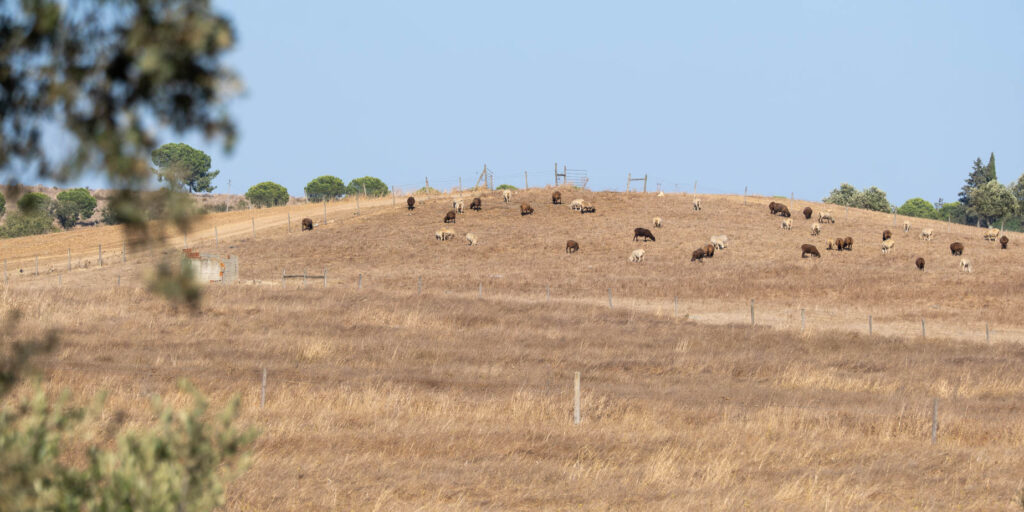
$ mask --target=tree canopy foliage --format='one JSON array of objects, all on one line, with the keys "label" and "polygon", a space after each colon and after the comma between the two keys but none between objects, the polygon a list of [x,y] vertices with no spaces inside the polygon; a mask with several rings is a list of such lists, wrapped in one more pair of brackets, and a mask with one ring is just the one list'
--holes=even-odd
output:
[{"label": "tree canopy foliage", "polygon": [[287,189],[283,186],[276,183],[267,181],[259,183],[253,186],[246,192],[245,196],[254,206],[261,207],[269,207],[287,204],[289,200],[289,195]]},{"label": "tree canopy foliage", "polygon": [[822,200],[824,202],[844,206],[859,208],[877,211],[891,212],[891,205],[888,201],[885,192],[874,186],[859,191],[853,186],[847,183],[843,183],[837,188],[832,190],[830,194]]},{"label": "tree canopy foliage", "polygon": [[170,143],[162,146],[152,152],[152,161],[158,167],[157,174],[161,181],[165,181],[175,187],[186,188],[193,193],[212,192],[216,187],[212,185],[212,181],[221,171],[210,171],[211,159],[206,153],[183,143]]},{"label": "tree canopy foliage", "polygon": [[97,205],[97,201],[87,189],[81,188],[76,188],[63,191],[57,195],[57,199],[52,207],[52,211],[59,224],[66,229],[73,227],[81,220],[90,218],[94,213]]},{"label": "tree canopy foliage", "polygon": [[913,198],[906,201],[903,205],[898,208],[897,213],[901,215],[915,217],[931,219],[935,219],[937,214],[935,207],[929,202],[921,198]]},{"label": "tree canopy foliage", "polygon": [[308,200],[314,202],[328,201],[338,199],[345,195],[347,190],[343,180],[337,177],[328,175],[323,175],[312,180],[305,186],[304,191]]},{"label": "tree canopy foliage", "polygon": [[370,197],[382,197],[388,195],[389,191],[389,187],[379,178],[368,176],[351,180],[347,188],[347,195],[364,194]]}]

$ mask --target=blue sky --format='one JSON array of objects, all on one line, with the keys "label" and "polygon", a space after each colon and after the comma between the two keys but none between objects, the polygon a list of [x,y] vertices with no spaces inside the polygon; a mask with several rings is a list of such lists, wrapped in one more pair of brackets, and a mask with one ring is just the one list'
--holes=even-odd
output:
[{"label": "blue sky", "polygon": [[258,0],[228,0],[214,5],[233,18],[240,42],[228,61],[246,83],[247,93],[231,104],[242,137],[231,156],[187,136],[213,156],[219,190],[237,192],[266,179],[284,184],[294,196],[313,177],[330,173],[346,180],[369,174],[411,189],[429,177],[433,186],[470,185],[485,163],[497,173],[497,182],[522,185],[523,171],[529,171],[531,186],[551,183],[554,163],[588,171],[593,189],[623,189],[627,172],[650,175],[650,189],[660,182],[666,191],[693,189],[709,193],[789,194],[818,200],[841,182],[883,188],[894,203],[913,197],[953,200],[974,159],[995,151],[1000,182],[1010,183],[1024,172],[1024,1],[1008,1],[554,2],[277,2]]}]

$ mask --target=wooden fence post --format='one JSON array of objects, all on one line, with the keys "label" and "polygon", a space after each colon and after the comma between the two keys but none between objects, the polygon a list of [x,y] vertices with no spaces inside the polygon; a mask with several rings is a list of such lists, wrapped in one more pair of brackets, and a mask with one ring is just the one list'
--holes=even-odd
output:
[{"label": "wooden fence post", "polygon": [[68,248],[67,266],[67,270],[70,271],[71,269],[71,250],[72,249]]},{"label": "wooden fence post", "polygon": [[925,338],[926,338],[926,332],[925,319],[922,318],[921,322],[922,328],[922,337]]},{"label": "wooden fence post", "polygon": [[628,194],[630,191],[630,187],[632,179],[631,178],[631,172],[628,172],[627,175],[627,182],[626,193]]},{"label": "wooden fence post", "polygon": [[124,239],[122,242],[122,263],[126,263],[126,242]]},{"label": "wooden fence post", "polygon": [[393,204],[393,208],[396,207],[396,199],[395,188],[396,187],[392,186],[392,194]]},{"label": "wooden fence post", "polygon": [[260,401],[260,408],[263,409],[265,405],[266,391],[267,371],[265,365],[262,370],[261,396]]},{"label": "wooden fence post", "polygon": [[[326,199],[323,203],[323,224],[326,225],[327,223],[327,203]],[[358,203],[358,193],[357,195],[357,205]]]},{"label": "wooden fence post", "polygon": [[524,171],[524,190],[528,189],[528,175],[527,171]]},{"label": "wooden fence post", "polygon": [[869,335],[870,337],[873,333],[873,322],[872,315],[869,315]]},{"label": "wooden fence post", "polygon": [[751,326],[755,325],[755,320],[754,303],[754,299],[750,299],[750,310]]},{"label": "wooden fence post", "polygon": [[581,408],[580,385],[580,372],[576,371],[574,375],[574,395],[573,420],[575,425],[579,425],[581,422]]},{"label": "wooden fence post", "polygon": [[801,332],[805,332],[805,309],[801,308],[800,313],[801,311]]},{"label": "wooden fence post", "polygon": [[[357,216],[360,215],[360,208],[359,195],[357,192],[356,197],[357,212],[356,214]],[[326,224],[326,213],[324,223]]]},{"label": "wooden fence post", "polygon": [[609,308],[612,308],[613,306],[612,297],[612,293],[611,288],[608,288],[608,298]]},{"label": "wooden fence post", "polygon": [[362,274],[358,274],[357,286],[357,290],[361,290]]},{"label": "wooden fence post", "polygon": [[[38,276],[38,255],[36,255],[35,258],[35,275]],[[101,264],[102,266],[102,261]]]},{"label": "wooden fence post", "polygon": [[985,325],[985,330],[986,342],[988,343],[990,342],[989,325],[987,321]]},{"label": "wooden fence post", "polygon": [[252,223],[252,233],[254,239],[255,237],[255,221],[254,217],[251,219]]},{"label": "wooden fence post", "polygon": [[102,266],[103,264],[102,253],[102,244],[98,244],[98,254],[99,266],[103,267]]}]

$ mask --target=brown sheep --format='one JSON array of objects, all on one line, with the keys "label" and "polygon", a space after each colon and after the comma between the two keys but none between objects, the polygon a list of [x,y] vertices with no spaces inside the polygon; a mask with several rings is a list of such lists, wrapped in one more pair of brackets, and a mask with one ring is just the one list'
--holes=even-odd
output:
[{"label": "brown sheep", "polygon": [[807,219],[811,219],[813,212],[813,210],[809,207],[805,207],[802,212],[804,215],[806,220]]},{"label": "brown sheep", "polygon": [[885,229],[882,234],[882,241],[884,241],[888,240],[892,237],[892,233],[889,229]]},{"label": "brown sheep", "polygon": [[836,238],[834,242],[835,248],[838,252],[843,250],[843,244],[844,240],[841,238]]},{"label": "brown sheep", "polygon": [[847,251],[852,251],[853,241],[852,237],[847,237],[843,239],[842,248]]},{"label": "brown sheep", "polygon": [[768,206],[770,211],[770,214],[774,215],[776,212],[778,203],[771,201]]},{"label": "brown sheep", "polygon": [[787,218],[791,216],[787,206],[781,203],[771,202],[769,206],[772,215],[778,214],[782,216]]},{"label": "brown sheep", "polygon": [[520,207],[521,209],[521,215],[523,216],[532,214],[534,211],[532,207],[527,203],[522,203]]},{"label": "brown sheep", "polygon": [[915,264],[918,269],[923,271],[925,265],[925,261],[923,257],[918,257],[915,262]]},{"label": "brown sheep", "polygon": [[955,242],[950,245],[950,250],[952,255],[956,256],[957,255],[963,255],[964,245],[959,242]]},{"label": "brown sheep", "polygon": [[634,231],[634,236],[633,241],[637,241],[638,237],[644,237],[644,241],[650,240],[651,241],[656,241],[655,237],[651,231],[645,228],[637,227]]},{"label": "brown sheep", "polygon": [[301,230],[304,231],[312,231],[314,226],[312,219],[308,218],[303,218],[301,222]]},{"label": "brown sheep", "polygon": [[409,196],[407,200],[407,206],[409,210],[413,210],[415,207],[415,201],[414,197]]},{"label": "brown sheep", "polygon": [[1009,240],[1007,236],[1003,235],[999,240],[1002,249],[1007,249],[1007,247]]},{"label": "brown sheep", "polygon": [[470,206],[470,210],[480,211],[482,206],[482,202],[481,198],[477,197],[472,200]]},{"label": "brown sheep", "polygon": [[702,262],[703,258],[706,256],[705,252],[703,248],[699,248],[692,252],[691,262],[698,261]]},{"label": "brown sheep", "polygon": [[711,258],[714,256],[715,252],[715,246],[712,244],[708,244],[703,247],[704,252],[705,254],[705,258]]},{"label": "brown sheep", "polygon": [[566,246],[566,250],[565,248],[566,253],[574,253],[578,251],[579,250],[579,246],[577,242],[573,240],[568,240]]},{"label": "brown sheep", "polygon": [[552,194],[552,204],[557,205],[561,204],[562,203],[560,191],[554,191]]},{"label": "brown sheep", "polygon": [[821,256],[819,252],[815,246],[810,244],[803,244],[801,247],[801,258],[805,258],[809,254],[815,257],[821,258]]},{"label": "brown sheep", "polygon": [[445,215],[444,219],[444,223],[450,223],[448,222],[455,223],[456,221],[456,214],[455,210],[449,210]]}]

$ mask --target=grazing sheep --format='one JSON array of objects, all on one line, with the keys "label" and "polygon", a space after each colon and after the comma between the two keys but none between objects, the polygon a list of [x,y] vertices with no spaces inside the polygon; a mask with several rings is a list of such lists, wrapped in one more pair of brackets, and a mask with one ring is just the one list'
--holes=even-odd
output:
[{"label": "grazing sheep", "polygon": [[925,265],[925,261],[923,257],[918,257],[915,262],[915,264],[918,269],[923,271]]},{"label": "grazing sheep", "polygon": [[820,234],[821,226],[819,223],[816,222],[812,224],[811,229],[811,233],[810,231],[811,236],[816,236]]},{"label": "grazing sheep", "polygon": [[664,197],[665,195],[666,194],[662,191],[659,191],[657,195],[657,197]]},{"label": "grazing sheep", "polygon": [[636,263],[641,263],[644,261],[645,253],[645,249],[635,249],[631,254],[629,261]]},{"label": "grazing sheep", "polygon": [[911,226],[909,221],[907,220],[905,220],[903,224],[903,230],[905,233],[909,232]]},{"label": "grazing sheep", "polygon": [[521,215],[523,216],[532,214],[534,211],[532,207],[527,203],[521,203]]},{"label": "grazing sheep", "polygon": [[449,210],[445,215],[444,219],[444,223],[450,223],[448,222],[455,223],[456,221],[456,212],[453,210]]},{"label": "grazing sheep", "polygon": [[827,239],[827,243],[826,250],[841,250],[841,243],[838,245],[836,244],[837,240],[829,239]]},{"label": "grazing sheep", "polygon": [[596,212],[596,208],[590,203],[584,200],[581,205],[579,210],[581,214],[592,213]]},{"label": "grazing sheep", "polygon": [[659,217],[654,217],[653,220],[653,225],[656,229],[662,227],[662,219]]},{"label": "grazing sheep", "polygon": [[842,238],[836,238],[834,243],[835,247],[835,250],[839,251],[843,251],[844,241]]},{"label": "grazing sheep", "polygon": [[964,245],[959,242],[955,242],[950,245],[950,250],[952,255],[956,256],[957,255],[963,255]]},{"label": "grazing sheep", "polygon": [[918,237],[926,241],[928,241],[932,240],[933,236],[933,230],[929,228],[927,229],[923,229]]},{"label": "grazing sheep", "polygon": [[769,205],[770,211],[773,216],[777,214],[787,218],[792,216],[791,215],[787,206],[781,203],[777,203],[773,201]]},{"label": "grazing sheep", "polygon": [[482,207],[482,202],[481,198],[477,197],[472,200],[469,207],[471,210],[480,211]]},{"label": "grazing sheep", "polygon": [[437,240],[446,241],[455,238],[455,231],[448,229],[440,230],[434,233]]},{"label": "grazing sheep", "polygon": [[818,218],[818,222],[823,224],[826,223],[835,223],[835,220],[830,209],[823,212],[819,212]]},{"label": "grazing sheep", "polygon": [[1004,234],[999,240],[1002,249],[1007,249],[1007,245],[1009,241],[1008,236],[1007,238]]},{"label": "grazing sheep", "polygon": [[997,228],[990,228],[984,233],[983,238],[988,241],[995,241],[1000,235],[1000,230]]},{"label": "grazing sheep", "polygon": [[453,207],[456,212],[460,214],[464,214],[464,202],[463,200],[453,201]]},{"label": "grazing sheep", "polygon": [[415,201],[414,197],[411,196],[407,198],[407,206],[409,210],[413,210],[415,207]]},{"label": "grazing sheep", "polygon": [[557,205],[562,203],[560,191],[554,191],[552,194],[552,204]]},{"label": "grazing sheep", "polygon": [[502,191],[503,202],[508,203],[511,201],[512,192],[506,189]]},{"label": "grazing sheep", "polygon": [[719,250],[725,249],[727,247],[728,239],[727,235],[717,235],[710,238],[710,242]]},{"label": "grazing sheep", "polygon": [[842,246],[843,250],[850,251],[852,251],[853,241],[852,237],[845,237],[842,242]]},{"label": "grazing sheep", "polygon": [[574,211],[580,211],[582,208],[584,201],[583,199],[574,199],[570,204],[570,209]]},{"label": "grazing sheep", "polygon": [[789,230],[791,230],[792,226],[792,219],[787,218],[782,221],[781,225],[782,229]]},{"label": "grazing sheep", "polygon": [[776,210],[778,203],[771,201],[768,206],[771,214],[774,215],[776,212]]},{"label": "grazing sheep", "polygon": [[881,249],[883,254],[888,254],[889,251],[893,249],[895,241],[891,239],[887,239],[882,242],[882,246]]},{"label": "grazing sheep", "polygon": [[882,234],[882,240],[885,241],[891,239],[892,235],[892,233],[889,229],[885,229]]},{"label": "grazing sheep", "polygon": [[711,258],[714,256],[715,252],[715,246],[712,244],[708,244],[703,247],[704,252],[705,254],[705,258]]},{"label": "grazing sheep", "polygon": [[692,203],[693,207],[693,210],[698,211],[702,210],[701,209],[701,199],[699,198],[694,198]]},{"label": "grazing sheep", "polygon": [[702,261],[706,254],[703,248],[699,248],[692,252],[691,262],[696,261]]},{"label": "grazing sheep", "polygon": [[634,231],[634,236],[633,241],[637,241],[640,236],[644,238],[643,242],[648,240],[652,241],[656,241],[655,237],[651,231],[645,228],[638,227]]},{"label": "grazing sheep", "polygon": [[301,231],[309,231],[313,230],[314,224],[311,218],[303,218],[301,222]]},{"label": "grazing sheep", "polygon": [[803,244],[801,247],[801,258],[805,258],[809,254],[812,256],[820,258],[821,257],[820,253],[814,245],[808,244]]},{"label": "grazing sheep", "polygon": [[467,233],[465,237],[467,241],[469,246],[477,245],[478,241],[476,236],[475,235],[471,233]]},{"label": "grazing sheep", "polygon": [[960,261],[960,267],[961,271],[968,273],[972,273],[972,268],[971,261],[968,259],[963,259],[963,257]]},{"label": "grazing sheep", "polygon": [[805,207],[802,212],[807,220],[811,219],[813,212],[813,210],[809,207]]},{"label": "grazing sheep", "polygon": [[568,240],[566,244],[565,252],[570,254],[579,251],[579,245],[576,241],[572,240]]}]

